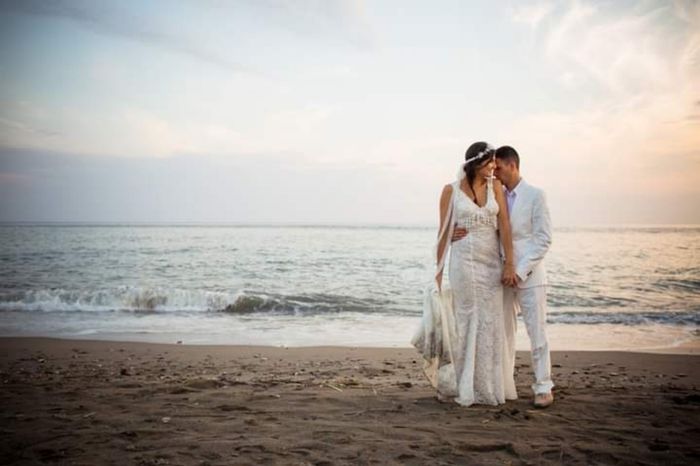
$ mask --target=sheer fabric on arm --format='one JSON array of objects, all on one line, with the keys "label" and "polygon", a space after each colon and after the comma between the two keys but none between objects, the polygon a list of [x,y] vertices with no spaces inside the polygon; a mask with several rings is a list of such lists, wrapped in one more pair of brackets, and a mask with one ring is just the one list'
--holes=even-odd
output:
[{"label": "sheer fabric on arm", "polygon": [[433,252],[436,268],[433,278],[424,293],[423,312],[421,322],[417,331],[412,339],[412,343],[423,356],[424,371],[432,386],[437,389],[439,396],[444,397],[453,397],[457,395],[457,383],[454,362],[455,344],[457,340],[456,327],[454,316],[452,290],[449,284],[445,285],[444,276],[442,286],[438,287],[437,276],[444,270],[449,251],[454,230],[454,200],[458,184],[454,182],[449,204],[443,220]]}]

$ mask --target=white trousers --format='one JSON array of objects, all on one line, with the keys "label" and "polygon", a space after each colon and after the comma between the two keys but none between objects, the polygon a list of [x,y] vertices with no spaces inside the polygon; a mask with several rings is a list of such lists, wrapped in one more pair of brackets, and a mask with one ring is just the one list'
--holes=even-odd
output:
[{"label": "white trousers", "polygon": [[521,312],[531,344],[531,350],[532,366],[536,381],[531,386],[535,394],[549,393],[554,385],[551,379],[551,366],[549,346],[546,335],[546,320],[547,310],[545,285],[528,288],[520,288],[504,287],[504,311],[506,355],[506,363],[510,370],[514,372],[515,362],[515,348],[517,328],[517,313]]}]

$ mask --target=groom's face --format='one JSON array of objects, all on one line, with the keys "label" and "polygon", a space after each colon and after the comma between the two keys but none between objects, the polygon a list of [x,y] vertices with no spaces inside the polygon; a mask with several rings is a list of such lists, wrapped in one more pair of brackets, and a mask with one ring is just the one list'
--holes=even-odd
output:
[{"label": "groom's face", "polygon": [[515,163],[497,158],[496,161],[496,168],[494,174],[502,183],[507,184],[511,180],[514,175],[515,169]]}]

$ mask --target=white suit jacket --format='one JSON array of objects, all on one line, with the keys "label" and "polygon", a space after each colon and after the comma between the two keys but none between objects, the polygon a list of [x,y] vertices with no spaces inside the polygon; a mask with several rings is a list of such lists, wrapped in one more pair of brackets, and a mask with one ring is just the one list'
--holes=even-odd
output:
[{"label": "white suit jacket", "polygon": [[522,178],[514,190],[515,198],[511,209],[509,213],[512,232],[515,272],[521,280],[519,288],[527,288],[546,285],[547,281],[545,266],[543,260],[551,244],[552,238],[550,216],[546,201],[545,193],[540,189],[530,185]]}]

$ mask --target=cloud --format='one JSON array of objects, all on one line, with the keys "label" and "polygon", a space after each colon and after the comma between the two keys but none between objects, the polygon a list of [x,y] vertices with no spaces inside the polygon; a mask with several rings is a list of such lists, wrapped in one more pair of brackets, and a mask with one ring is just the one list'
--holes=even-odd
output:
[{"label": "cloud", "polygon": [[269,113],[264,117],[259,126],[248,130],[237,130],[220,122],[204,120],[175,120],[164,114],[158,114],[139,107],[132,106],[124,109],[122,113],[125,130],[128,135],[125,141],[134,141],[134,147],[117,144],[111,153],[115,155],[120,153],[143,154],[165,157],[180,154],[215,154],[223,156],[234,154],[238,157],[253,156],[264,154],[302,153],[312,147],[313,143],[323,132],[322,128],[326,119],[331,115],[331,109],[320,105],[309,105],[304,107]]},{"label": "cloud", "polygon": [[[550,13],[550,21],[540,24],[541,42],[533,45],[545,58],[555,81],[569,91],[577,90],[583,104],[577,109],[562,113],[568,118],[577,112],[583,115],[599,113],[603,117],[607,114],[631,121],[648,118],[651,132],[662,121],[682,122],[685,115],[695,114],[698,103],[697,90],[700,84],[700,3],[678,2],[672,5],[647,3],[645,8],[614,9],[610,4],[597,4],[574,0]],[[590,95],[592,91],[597,91],[597,95]]]},{"label": "cloud", "polygon": [[695,0],[674,0],[672,4],[676,15],[683,20],[689,23],[696,24],[700,24],[700,4]]},{"label": "cloud", "polygon": [[[275,21],[278,25],[291,31],[298,35],[315,37],[322,36],[326,39],[335,37],[361,48],[372,48],[378,44],[378,36],[376,28],[372,24],[364,0],[303,0],[291,2],[286,0],[250,0],[249,5],[254,8],[264,11],[267,19]],[[222,3],[210,0],[209,4],[215,4],[221,7]],[[235,9],[230,3],[228,8]]]},{"label": "cloud", "polygon": [[[385,173],[341,167],[332,170],[316,167],[301,167],[274,156],[261,156],[230,161],[207,155],[185,155],[161,159],[79,155],[67,153],[4,148],[0,147],[0,181],[4,181],[3,172],[12,183],[0,182],[0,221],[74,221],[199,222],[330,223],[414,223],[424,217],[416,214],[415,204],[406,210],[406,203],[413,193],[390,196],[376,196],[389,180]],[[437,192],[422,199],[428,203],[432,215]]]},{"label": "cloud", "polygon": [[129,136],[126,141],[134,141],[134,145],[120,144],[109,151],[112,155],[127,154],[136,154],[160,157],[168,157],[180,154],[217,154],[221,155],[232,154],[239,156],[273,153],[282,151],[285,147],[277,142],[244,134],[222,124],[190,121],[184,124],[169,120],[165,115],[160,115],[135,106],[124,109],[122,116],[124,123],[125,130]]},{"label": "cloud", "polygon": [[[700,195],[700,172],[698,165],[700,150],[700,125],[697,90],[700,86],[700,18],[698,4],[685,3],[682,9],[663,3],[648,3],[625,9],[618,4],[602,4],[574,0],[557,6],[544,21],[537,22],[539,40],[533,44],[533,54],[541,56],[553,82],[559,83],[570,100],[561,109],[533,112],[503,125],[503,139],[509,140],[525,154],[526,176],[547,187],[570,208],[557,212],[564,223],[577,223],[570,213],[586,211],[606,222],[627,219],[629,211],[648,221],[671,217],[672,208],[663,213],[657,209]],[[674,218],[698,218],[685,211]],[[683,203],[686,209],[699,207]]]},{"label": "cloud", "polygon": [[20,185],[29,183],[31,180],[30,176],[12,172],[0,172],[0,184],[11,185]]},{"label": "cloud", "polygon": [[31,126],[31,125],[24,123],[5,117],[0,117],[0,138],[6,138],[8,132],[14,132],[25,133],[30,135],[51,136],[55,136],[60,134],[59,132]]},{"label": "cloud", "polygon": [[616,16],[598,6],[580,2],[573,2],[570,8],[561,15],[545,33],[545,48],[549,60],[586,76],[607,91],[618,93],[633,93],[646,90],[649,86],[667,86],[676,78],[674,71],[667,60],[676,46],[674,38],[665,23],[668,9],[663,7],[640,13],[632,13]]},{"label": "cloud", "polygon": [[555,5],[551,2],[539,2],[539,3],[520,5],[510,8],[509,11],[512,20],[517,23],[524,23],[528,25],[532,28],[537,28],[540,23],[553,11]]},{"label": "cloud", "polygon": [[252,72],[252,69],[232,60],[228,57],[214,53],[208,48],[186,37],[180,32],[172,31],[162,25],[158,25],[146,16],[134,14],[119,6],[120,3],[104,2],[57,0],[50,1],[34,0],[25,0],[19,1],[7,0],[0,2],[0,8],[5,12],[10,11],[22,14],[69,19],[95,32],[124,38],[184,55],[231,71]]},{"label": "cloud", "polygon": [[[18,102],[7,102],[10,116],[0,115],[0,146],[30,149],[42,149],[77,154],[129,157],[170,157],[184,154],[201,155],[214,154],[224,157],[250,157],[268,154],[286,154],[299,162],[309,158],[335,157],[334,153],[323,149],[328,131],[328,121],[333,117],[335,110],[332,106],[317,104],[280,107],[275,111],[264,112],[251,118],[250,124],[241,124],[240,120],[193,112],[176,113],[161,109],[150,108],[137,102],[120,101],[109,107],[100,107],[102,111],[87,111],[83,108],[68,106],[53,109],[46,118],[33,118],[31,113],[20,112]],[[43,130],[41,124],[52,121],[61,131]]]}]

